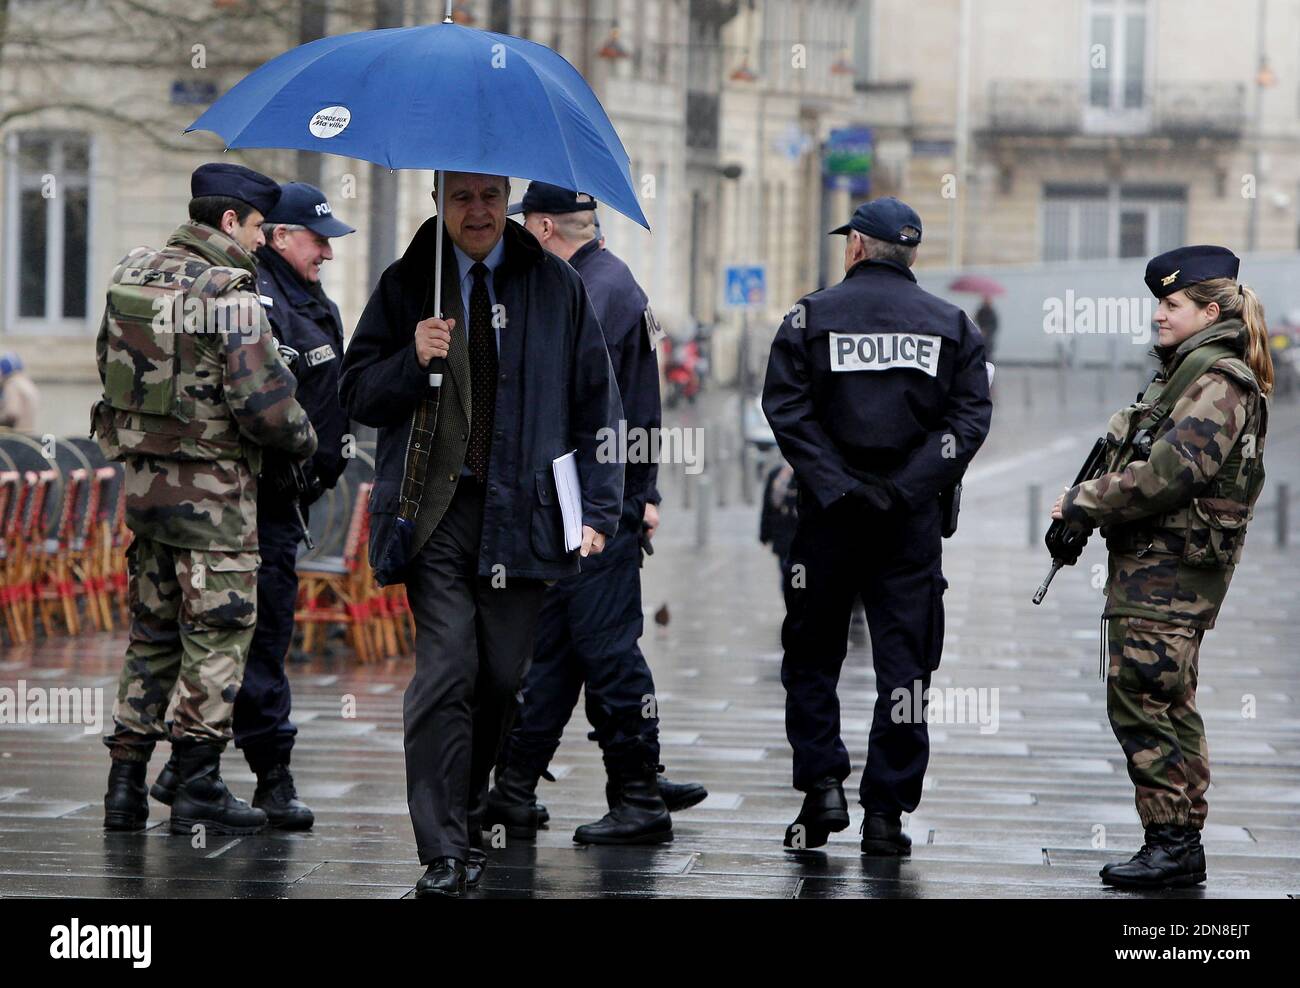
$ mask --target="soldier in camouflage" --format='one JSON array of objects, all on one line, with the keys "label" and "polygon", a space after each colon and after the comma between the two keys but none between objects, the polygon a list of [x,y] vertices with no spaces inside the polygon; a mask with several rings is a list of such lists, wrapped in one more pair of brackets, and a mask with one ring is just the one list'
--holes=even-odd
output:
[{"label": "soldier in camouflage", "polygon": [[1108,655],[1107,706],[1111,726],[1124,751],[1146,840],[1131,861],[1106,865],[1100,873],[1104,883],[1120,887],[1160,888],[1196,885],[1205,880],[1205,858],[1199,835],[1205,823],[1210,772],[1204,726],[1195,704],[1200,643],[1213,626],[1242,552],[1246,529],[1264,481],[1263,450],[1273,376],[1263,309],[1254,292],[1236,281],[1239,260],[1226,248],[1198,245],[1169,252],[1150,261],[1145,280],[1156,298],[1161,369],[1138,402],[1113,416],[1107,430],[1111,455],[1106,474],[1068,490],[1057,502],[1052,516],[1084,530],[1099,526],[1109,548],[1105,643]]},{"label": "soldier in camouflage", "polygon": [[256,291],[254,251],[262,242],[261,221],[280,195],[280,186],[269,178],[235,164],[209,164],[194,171],[189,221],[178,228],[161,251],[137,247],[114,269],[96,347],[104,398],[94,408],[92,431],[107,456],[125,462],[126,521],[134,536],[128,552],[131,626],[108,745],[112,759],[104,810],[106,829],[142,829],[148,817],[145,771],[156,742],[167,736],[167,710],[174,697],[170,735],[182,782],[172,807],[171,831],[186,832],[200,825],[215,833],[252,833],[266,824],[265,814],[230,795],[219,775],[220,754],[230,737],[233,706],[256,621],[256,580],[259,561],[256,521],[256,483],[263,447],[303,460],[316,450],[316,435],[294,395],[296,384],[277,350]]}]

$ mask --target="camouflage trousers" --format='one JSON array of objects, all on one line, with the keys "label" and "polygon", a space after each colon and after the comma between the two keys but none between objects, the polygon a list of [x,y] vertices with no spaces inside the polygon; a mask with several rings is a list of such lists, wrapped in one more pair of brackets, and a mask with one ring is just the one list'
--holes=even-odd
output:
[{"label": "camouflage trousers", "polygon": [[168,713],[171,706],[170,738],[225,744],[231,737],[233,708],[256,623],[256,583],[259,553],[194,550],[176,547],[137,535],[128,550],[130,623],[129,641],[114,708],[114,731],[103,738],[115,760],[147,761],[157,741],[168,736]]},{"label": "camouflage trousers", "polygon": [[1124,751],[1129,776],[1134,785],[1137,811],[1144,827],[1156,824],[1188,825],[1202,829],[1208,809],[1205,797],[1210,779],[1208,752],[1203,721],[1195,706],[1199,648],[1204,631],[1137,617],[1117,617],[1109,620],[1108,647],[1107,711],[1113,731]]}]

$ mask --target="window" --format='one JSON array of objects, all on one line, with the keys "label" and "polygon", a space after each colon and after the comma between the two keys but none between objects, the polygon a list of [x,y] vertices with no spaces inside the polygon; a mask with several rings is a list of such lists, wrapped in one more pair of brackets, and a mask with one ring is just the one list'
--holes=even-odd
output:
[{"label": "window", "polygon": [[1186,216],[1186,188],[1174,186],[1120,185],[1105,186],[1048,184],[1044,189],[1042,257],[1047,261],[1067,261],[1148,257],[1181,245],[1185,238]]},{"label": "window", "polygon": [[89,142],[85,135],[48,132],[29,132],[12,135],[9,140],[10,161],[13,165],[7,194],[9,207],[6,237],[8,322],[28,321],[50,325],[85,321],[88,305]]},{"label": "window", "polygon": [[1119,112],[1141,110],[1147,104],[1147,83],[1146,74],[1149,5],[1146,0],[1090,0],[1088,7],[1089,48],[1088,57],[1088,105],[1096,110]]}]

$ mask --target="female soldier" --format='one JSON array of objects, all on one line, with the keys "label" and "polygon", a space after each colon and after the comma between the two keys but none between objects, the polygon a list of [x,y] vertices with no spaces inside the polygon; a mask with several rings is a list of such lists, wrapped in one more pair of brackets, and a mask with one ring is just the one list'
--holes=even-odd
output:
[{"label": "female soldier", "polygon": [[1105,884],[1123,887],[1169,887],[1195,885],[1205,880],[1205,859],[1199,836],[1207,815],[1208,755],[1203,723],[1195,705],[1199,647],[1205,631],[1213,626],[1229,584],[1264,477],[1262,457],[1273,371],[1263,309],[1255,293],[1236,281],[1240,261],[1228,249],[1193,245],[1162,254],[1149,262],[1144,280],[1159,301],[1157,310],[1159,373],[1139,401],[1110,419],[1108,472],[1061,495],[1052,516],[1084,529],[1100,526],[1110,554],[1104,620],[1109,618],[1107,704],[1110,724],[1123,749],[1145,835],[1144,845],[1128,863],[1108,864],[1100,873]]}]

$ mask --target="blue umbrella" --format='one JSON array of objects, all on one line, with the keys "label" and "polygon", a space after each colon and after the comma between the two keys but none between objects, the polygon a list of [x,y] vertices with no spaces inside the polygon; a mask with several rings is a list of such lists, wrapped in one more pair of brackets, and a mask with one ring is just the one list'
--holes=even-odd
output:
[{"label": "blue umbrella", "polygon": [[215,131],[230,148],[283,148],[338,154],[400,169],[454,170],[537,179],[590,194],[648,229],[631,177],[628,155],[597,98],[577,70],[552,49],[528,40],[447,23],[360,32],[320,39],[291,50],[262,65],[220,98],[187,129]]}]

